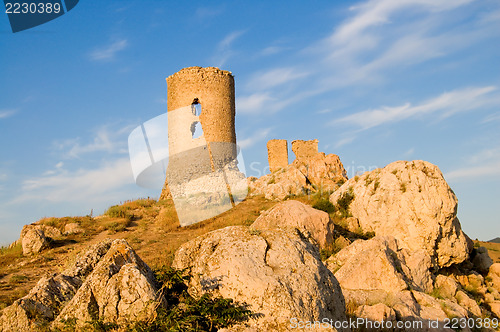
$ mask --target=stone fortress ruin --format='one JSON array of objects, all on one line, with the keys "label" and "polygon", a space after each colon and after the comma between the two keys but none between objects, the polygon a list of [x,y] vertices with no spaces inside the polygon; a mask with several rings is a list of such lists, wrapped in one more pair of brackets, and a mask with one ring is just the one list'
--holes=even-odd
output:
[{"label": "stone fortress ruin", "polygon": [[213,67],[191,67],[183,69],[167,78],[167,107],[168,127],[169,161],[166,173],[166,180],[160,198],[173,197],[180,224],[185,226],[215,216],[233,207],[246,197],[247,192],[246,177],[238,168],[238,150],[235,131],[235,99],[234,76],[229,72]]}]

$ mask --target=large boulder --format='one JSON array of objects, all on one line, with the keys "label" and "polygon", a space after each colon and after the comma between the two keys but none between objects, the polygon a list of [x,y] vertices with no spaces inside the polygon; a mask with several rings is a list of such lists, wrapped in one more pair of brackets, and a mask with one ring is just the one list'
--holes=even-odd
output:
[{"label": "large boulder", "polygon": [[325,155],[326,154],[322,152],[314,154],[314,155],[304,159],[298,158],[291,165],[300,171],[314,187],[326,191],[330,191],[335,189],[338,187],[338,183],[344,183],[347,179],[347,174],[338,155],[332,154]]},{"label": "large boulder", "polygon": [[333,243],[333,235],[334,225],[326,212],[315,209],[307,205],[295,200],[289,200],[284,202],[279,203],[269,210],[261,214],[251,226],[255,229],[281,229],[298,228],[301,232],[311,234],[312,237],[322,248]]},{"label": "large boulder", "polygon": [[340,321],[346,319],[344,299],[338,283],[334,276],[321,262],[317,247],[313,245],[296,229],[292,231],[276,230],[257,230],[242,226],[232,226],[205,234],[181,246],[175,254],[174,267],[180,269],[189,268],[192,277],[189,284],[190,293],[195,296],[199,296],[206,292],[210,292],[215,295],[233,299],[238,302],[247,304],[252,312],[256,314],[251,323],[255,328],[265,330],[288,331],[291,317],[306,321],[317,321],[325,318]]},{"label": "large boulder", "polygon": [[[2,331],[12,331],[17,332],[33,330],[39,325],[45,322],[53,320],[59,314],[62,305],[66,303],[75,295],[83,280],[93,269],[97,263],[107,251],[111,245],[111,241],[107,240],[91,247],[82,255],[78,257],[75,266],[71,267],[60,274],[54,274],[49,277],[45,277],[39,280],[35,287],[24,297],[15,301],[12,305],[3,310],[3,314],[0,319],[0,326]],[[41,231],[36,229],[31,231]]]},{"label": "large boulder", "polygon": [[56,325],[62,320],[75,319],[81,325],[88,321],[99,320],[104,322],[119,323],[130,321],[143,320],[154,315],[155,306],[159,299],[157,298],[158,286],[152,271],[140,258],[125,240],[114,240],[108,250],[85,280],[75,295],[65,306],[56,319]]},{"label": "large boulder", "polygon": [[392,292],[405,290],[409,288],[430,292],[433,287],[432,275],[429,270],[431,266],[430,257],[422,250],[411,252],[407,249],[399,247],[398,242],[393,236],[378,236],[369,240],[357,240],[326,261],[326,265],[335,275],[343,289],[383,290]]},{"label": "large boulder", "polygon": [[76,319],[78,328],[82,328],[86,322],[97,320],[108,322],[120,323],[124,321],[142,319],[146,315],[150,316],[158,299],[156,294],[158,289],[152,273],[148,266],[139,258],[125,240],[105,240],[91,247],[78,257],[74,265],[61,273],[42,278],[28,294],[3,310],[0,320],[0,330],[18,332],[36,330],[43,325],[46,330],[48,324],[52,323],[52,327],[56,329],[64,327],[63,319]]},{"label": "large boulder", "polygon": [[357,218],[362,229],[366,232],[372,231],[377,235],[391,235],[398,239],[403,246],[413,251],[425,249],[431,258],[434,267],[445,267],[456,263],[460,263],[467,259],[472,248],[472,243],[462,231],[457,215],[457,198],[446,182],[438,167],[425,161],[396,161],[381,169],[377,169],[349,180],[330,196],[330,201],[336,205],[341,197],[347,197],[347,193],[354,197],[350,202],[349,209],[352,216]]},{"label": "large boulder", "polygon": [[22,231],[21,229],[20,239],[22,240],[28,231],[35,229],[37,229],[43,231],[45,236],[48,237],[53,238],[53,239],[58,237],[62,235],[61,231],[57,228],[52,226],[41,224],[38,222],[36,223],[30,224],[23,226]]},{"label": "large boulder", "polygon": [[500,263],[495,263],[490,266],[488,275],[487,276],[488,283],[499,292],[500,292]]},{"label": "large boulder", "polygon": [[23,255],[28,255],[41,252],[41,251],[50,247],[50,243],[49,239],[45,236],[44,231],[39,229],[29,229],[25,234],[22,239],[22,243]]}]

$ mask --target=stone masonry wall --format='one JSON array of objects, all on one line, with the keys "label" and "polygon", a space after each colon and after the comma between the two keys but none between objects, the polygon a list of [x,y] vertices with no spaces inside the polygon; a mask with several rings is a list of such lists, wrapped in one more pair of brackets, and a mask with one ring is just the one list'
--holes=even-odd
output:
[{"label": "stone masonry wall", "polygon": [[287,140],[281,139],[274,139],[268,141],[267,145],[268,153],[268,159],[270,171],[273,172],[281,168],[286,168],[288,165],[288,149]]},{"label": "stone masonry wall", "polygon": [[316,139],[307,141],[301,140],[295,140],[291,142],[292,150],[295,155],[297,160],[309,158],[317,154],[318,152],[318,141],[319,140]]}]

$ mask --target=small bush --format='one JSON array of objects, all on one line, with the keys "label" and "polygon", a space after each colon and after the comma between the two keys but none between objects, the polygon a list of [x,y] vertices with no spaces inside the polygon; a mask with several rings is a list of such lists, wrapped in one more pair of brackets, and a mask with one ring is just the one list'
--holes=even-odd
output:
[{"label": "small bush", "polygon": [[161,268],[155,272],[157,280],[162,284],[161,291],[164,295],[169,306],[168,308],[161,306],[157,307],[156,318],[150,322],[138,322],[131,326],[128,330],[145,332],[154,331],[208,331],[213,332],[239,322],[245,321],[252,316],[251,310],[246,309],[245,305],[235,304],[232,299],[228,299],[220,297],[213,297],[207,292],[199,298],[192,297],[187,291],[186,283],[190,280],[191,276],[186,274],[186,270],[178,270],[171,268]]},{"label": "small bush", "polygon": [[334,213],[336,210],[335,206],[327,199],[320,199],[313,204],[312,207],[316,209],[321,210],[328,213]]},{"label": "small bush", "polygon": [[405,183],[401,183],[400,188],[401,192],[404,192],[402,193],[406,192],[407,188],[406,189],[406,185]]},{"label": "small bush", "polygon": [[342,193],[340,197],[337,201],[337,209],[340,213],[343,218],[351,217],[350,213],[350,209],[349,207],[351,203],[354,198],[354,194],[351,186],[346,192]]},{"label": "small bush", "polygon": [[130,220],[132,220],[132,216],[129,212],[128,209],[122,206],[114,205],[116,206],[112,206],[104,213],[108,216],[114,218],[122,218]]}]

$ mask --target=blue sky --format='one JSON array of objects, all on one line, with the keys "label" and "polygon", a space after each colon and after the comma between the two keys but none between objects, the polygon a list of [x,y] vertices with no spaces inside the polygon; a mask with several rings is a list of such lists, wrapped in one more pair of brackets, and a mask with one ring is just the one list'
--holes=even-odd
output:
[{"label": "blue sky", "polygon": [[127,137],[134,128],[166,111],[166,77],[187,66],[216,66],[233,72],[236,81],[237,139],[242,148],[249,175],[259,175],[267,165],[266,141],[273,138],[296,139],[319,139],[319,151],[338,154],[350,176],[398,160],[426,160],[439,166],[459,200],[458,214],[463,228],[470,237],[485,240],[500,236],[500,218],[497,210],[500,193],[500,3],[495,0],[453,0],[306,1],[228,1],[224,2],[190,1],[100,1],[82,0],[71,12],[49,23],[15,34],[11,32],[6,14],[0,15],[0,245],[16,240],[23,225],[47,216],[101,214],[109,206],[129,199],[159,195],[158,190],[146,190],[135,185],[128,157]]}]

